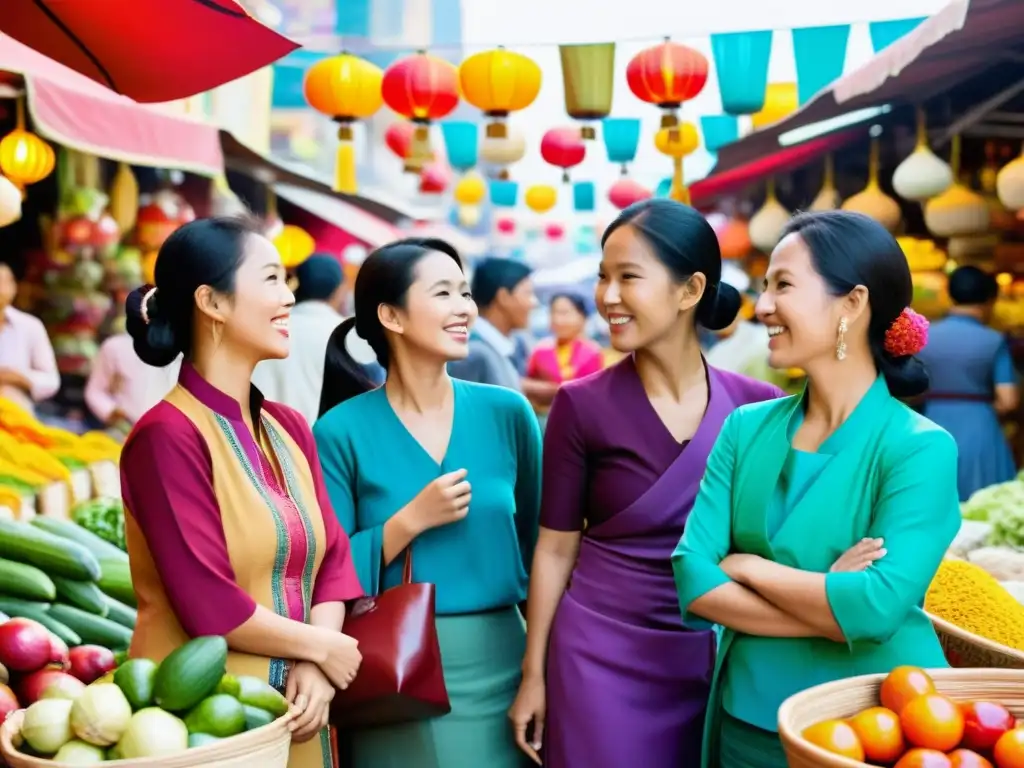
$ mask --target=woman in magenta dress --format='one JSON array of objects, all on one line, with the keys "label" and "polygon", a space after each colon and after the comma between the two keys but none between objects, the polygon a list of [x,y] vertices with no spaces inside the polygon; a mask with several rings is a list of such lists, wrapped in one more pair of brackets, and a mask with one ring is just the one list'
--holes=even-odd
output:
[{"label": "woman in magenta dress", "polygon": [[603,356],[600,346],[586,337],[585,329],[588,313],[584,297],[568,292],[554,294],[550,302],[550,320],[552,336],[539,342],[531,354],[527,364],[527,377],[560,384],[595,373],[604,367]]},{"label": "woman in magenta dress", "polygon": [[522,687],[510,713],[521,748],[548,768],[675,768],[699,764],[702,729],[715,651],[714,633],[684,630],[679,614],[670,558],[696,494],[709,452],[726,417],[738,406],[782,395],[775,387],[708,367],[702,358],[696,324],[716,331],[732,323],[741,303],[737,291],[721,281],[721,256],[714,231],[693,208],[658,198],[626,208],[604,234],[602,263],[596,295],[598,309],[610,325],[613,348],[629,355],[602,373],[563,385],[553,404],[545,438],[541,527],[532,570],[528,606],[528,638]]}]

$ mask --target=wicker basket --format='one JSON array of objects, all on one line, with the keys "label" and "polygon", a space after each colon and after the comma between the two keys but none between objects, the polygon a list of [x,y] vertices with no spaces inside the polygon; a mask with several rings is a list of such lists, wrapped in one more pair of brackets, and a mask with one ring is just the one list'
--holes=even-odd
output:
[{"label": "wicker basket", "polygon": [[[195,748],[172,756],[104,762],[103,766],[123,768],[217,768],[287,768],[291,743],[291,734],[288,727],[289,716],[285,716],[267,725],[211,745]],[[20,741],[20,731],[24,715],[24,709],[11,714],[0,729],[0,754],[10,768],[75,768],[66,763],[28,756],[17,751],[14,744]]]},{"label": "wicker basket", "polygon": [[[800,735],[805,728],[827,719],[847,718],[866,708],[878,705],[878,689],[886,674],[877,674],[851,678],[828,683],[805,690],[787,699],[780,708],[778,717],[779,733],[790,768],[864,768],[864,763],[835,755],[805,741]],[[1005,669],[984,669],[975,668],[929,670],[938,690],[956,700],[988,700],[1002,703],[1018,718],[1024,717],[1024,671]]]},{"label": "wicker basket", "polygon": [[953,668],[997,668],[1024,669],[1024,653],[969,632],[933,615],[928,615],[937,634],[948,662]]}]

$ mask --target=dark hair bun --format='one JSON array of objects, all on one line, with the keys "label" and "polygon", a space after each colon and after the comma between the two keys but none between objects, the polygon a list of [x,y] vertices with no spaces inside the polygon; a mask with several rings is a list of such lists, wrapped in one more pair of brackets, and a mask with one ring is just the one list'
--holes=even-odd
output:
[{"label": "dark hair bun", "polygon": [[742,305],[742,298],[738,290],[730,284],[721,282],[715,289],[707,290],[698,307],[696,319],[705,328],[716,331],[728,328],[735,320]]},{"label": "dark hair bun", "polygon": [[[131,292],[126,301],[126,330],[133,340],[133,346],[136,353],[143,362],[154,367],[163,367],[174,362],[183,351],[171,325],[160,313],[158,293],[148,284]],[[146,309],[145,314],[142,305],[146,300]],[[147,324],[144,314],[150,319]]]},{"label": "dark hair bun", "polygon": [[927,367],[922,360],[914,356],[894,357],[883,351],[875,353],[876,363],[885,380],[891,395],[900,399],[910,399],[918,397],[926,393],[930,386],[930,377]]}]

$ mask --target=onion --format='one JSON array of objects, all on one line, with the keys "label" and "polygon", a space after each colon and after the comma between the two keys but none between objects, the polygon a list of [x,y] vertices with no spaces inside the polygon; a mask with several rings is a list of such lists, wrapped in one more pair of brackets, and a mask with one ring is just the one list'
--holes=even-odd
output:
[{"label": "onion", "polygon": [[121,760],[148,757],[173,755],[188,749],[188,732],[184,722],[174,716],[156,707],[141,710],[131,717],[131,721],[119,744]]},{"label": "onion", "polygon": [[29,619],[15,618],[7,621],[0,626],[0,663],[4,664],[9,670],[19,672],[34,672],[47,664],[51,656],[51,635],[43,625]]},{"label": "onion", "polygon": [[19,697],[23,704],[31,704],[43,698],[63,698],[74,700],[85,688],[84,684],[69,674],[56,670],[44,669],[25,676],[21,681],[18,691]]},{"label": "onion", "polygon": [[88,686],[75,701],[71,711],[71,725],[76,736],[84,741],[97,746],[108,746],[118,741],[127,729],[132,716],[131,707],[121,689],[112,683],[101,683]]},{"label": "onion", "polygon": [[113,652],[108,649],[94,645],[84,645],[74,648],[69,652],[70,670],[71,674],[86,684],[90,684],[117,667]]},{"label": "onion", "polygon": [[60,748],[53,758],[54,762],[70,765],[96,765],[105,762],[104,750],[100,748],[78,740],[72,740]]},{"label": "onion", "polygon": [[73,703],[65,699],[46,699],[34,703],[26,710],[21,732],[24,739],[36,752],[49,755],[56,753],[62,746],[72,739],[73,734],[70,722]]}]

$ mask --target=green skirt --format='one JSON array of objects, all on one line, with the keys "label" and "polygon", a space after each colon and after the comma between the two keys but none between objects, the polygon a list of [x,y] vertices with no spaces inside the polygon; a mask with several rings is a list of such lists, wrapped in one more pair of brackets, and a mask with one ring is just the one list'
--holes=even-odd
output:
[{"label": "green skirt", "polygon": [[522,768],[532,764],[515,745],[513,732],[507,713],[517,692],[521,677],[521,663],[525,648],[525,625],[517,607],[479,614],[438,617],[436,622],[446,685],[452,709],[448,715],[432,720],[362,731],[350,734],[351,768]]},{"label": "green skirt", "polygon": [[723,710],[719,714],[720,731],[719,748],[720,760],[718,768],[787,768],[788,765],[779,736],[776,732],[767,731],[733,717]]}]

